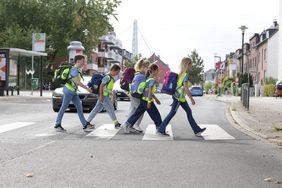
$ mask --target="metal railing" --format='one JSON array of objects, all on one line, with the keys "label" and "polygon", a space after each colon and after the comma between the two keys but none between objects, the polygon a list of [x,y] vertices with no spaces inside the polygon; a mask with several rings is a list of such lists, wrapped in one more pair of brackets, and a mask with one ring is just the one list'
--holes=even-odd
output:
[{"label": "metal railing", "polygon": [[241,101],[244,107],[248,109],[246,110],[249,110],[249,104],[250,92],[250,88],[248,83],[244,83],[243,85],[242,83],[241,97]]}]

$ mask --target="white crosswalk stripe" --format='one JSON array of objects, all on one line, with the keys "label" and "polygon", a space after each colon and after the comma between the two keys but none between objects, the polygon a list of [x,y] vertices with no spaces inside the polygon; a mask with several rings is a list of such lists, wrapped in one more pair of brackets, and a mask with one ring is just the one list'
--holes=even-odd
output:
[{"label": "white crosswalk stripe", "polygon": [[11,123],[2,125],[0,125],[0,133],[3,133],[14,130],[24,127],[35,124],[35,122],[15,122]]},{"label": "white crosswalk stripe", "polygon": [[91,136],[96,137],[102,139],[110,139],[116,135],[118,133],[119,129],[115,129],[115,128],[114,124],[102,124],[104,125],[100,126],[92,131],[92,132],[87,135],[89,137]]},{"label": "white crosswalk stripe", "polygon": [[215,124],[200,124],[199,126],[202,128],[206,127],[206,130],[202,133],[202,137],[206,140],[224,140],[235,139],[234,137],[229,134],[223,129],[219,126]]},{"label": "white crosswalk stripe", "polygon": [[153,124],[149,124],[146,129],[145,133],[142,140],[157,140],[155,141],[159,140],[160,141],[173,140],[173,134],[172,129],[170,124],[168,125],[167,125],[166,129],[167,133],[171,136],[161,136],[157,134],[156,133],[156,126]]}]

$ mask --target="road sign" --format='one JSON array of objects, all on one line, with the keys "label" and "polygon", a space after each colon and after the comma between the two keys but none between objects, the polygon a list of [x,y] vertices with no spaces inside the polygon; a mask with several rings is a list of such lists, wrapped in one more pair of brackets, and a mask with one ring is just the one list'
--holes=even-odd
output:
[{"label": "road sign", "polygon": [[44,33],[33,33],[32,36],[32,50],[34,51],[43,52],[45,51],[46,41],[46,34]]}]

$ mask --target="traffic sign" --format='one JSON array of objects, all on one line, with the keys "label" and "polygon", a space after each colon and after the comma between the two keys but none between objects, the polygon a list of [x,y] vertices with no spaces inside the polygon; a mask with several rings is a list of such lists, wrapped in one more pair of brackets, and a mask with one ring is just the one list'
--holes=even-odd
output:
[{"label": "traffic sign", "polygon": [[32,50],[34,51],[43,52],[45,51],[46,41],[46,34],[44,33],[33,33],[32,36]]}]

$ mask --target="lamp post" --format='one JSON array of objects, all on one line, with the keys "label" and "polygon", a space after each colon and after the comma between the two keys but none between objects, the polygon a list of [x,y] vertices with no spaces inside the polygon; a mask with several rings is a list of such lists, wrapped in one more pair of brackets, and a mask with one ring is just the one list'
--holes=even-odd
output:
[{"label": "lamp post", "polygon": [[242,32],[242,55],[241,70],[243,76],[243,72],[244,58],[244,38],[245,30],[248,29],[245,25],[240,26],[239,28]]},{"label": "lamp post", "polygon": [[[243,91],[245,90],[242,85],[241,87],[241,101],[242,101],[244,106],[249,110],[249,106],[250,92],[250,85],[249,72],[247,73],[248,75],[248,83],[247,96],[245,96],[247,94]],[[242,62],[241,66],[242,65],[241,69],[242,75],[242,79],[243,77],[243,73],[244,57],[244,36],[246,29],[248,29],[245,25],[241,25],[239,28],[242,32]],[[244,93],[244,97],[243,96]]]},{"label": "lamp post", "polygon": [[85,42],[85,49],[86,47],[87,38],[89,31],[88,29],[84,29],[82,32],[84,33],[85,39],[84,44]]}]

